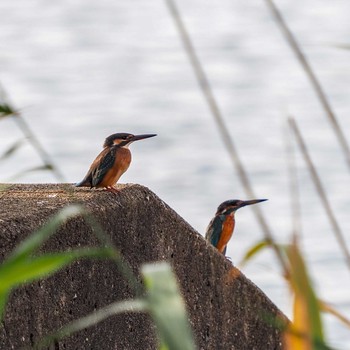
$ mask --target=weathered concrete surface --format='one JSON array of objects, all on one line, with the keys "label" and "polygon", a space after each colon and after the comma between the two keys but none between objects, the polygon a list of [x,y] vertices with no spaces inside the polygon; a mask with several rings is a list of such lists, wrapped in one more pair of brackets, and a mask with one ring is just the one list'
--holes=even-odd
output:
[{"label": "weathered concrete surface", "polygon": [[[187,305],[197,344],[199,349],[281,349],[281,333],[268,324],[267,317],[286,319],[265,295],[211,246],[188,224],[152,192],[140,185],[123,185],[117,195],[100,190],[76,189],[69,185],[13,185],[5,192],[0,193],[0,262],[21,241],[44,223],[59,209],[73,202],[82,202],[92,211],[137,274],[142,263],[163,260],[170,261],[175,269]],[[114,264],[106,261],[83,260],[75,263],[49,278],[14,291],[9,300],[4,323],[0,328],[0,349],[18,349],[24,345],[29,345],[42,336],[69,322],[111,302],[128,298],[133,296],[127,284],[121,277]],[[55,344],[53,349],[156,349],[156,339],[151,319],[146,314],[125,314],[113,317]],[[77,218],[68,222],[45,244],[44,251],[57,251],[79,246],[91,246],[98,243],[82,218]]]}]

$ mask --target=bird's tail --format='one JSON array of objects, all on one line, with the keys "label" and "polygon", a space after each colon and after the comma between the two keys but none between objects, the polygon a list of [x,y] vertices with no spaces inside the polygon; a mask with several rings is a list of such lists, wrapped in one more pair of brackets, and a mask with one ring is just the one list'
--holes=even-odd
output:
[{"label": "bird's tail", "polygon": [[75,187],[91,187],[91,182],[87,179],[83,179],[83,180],[75,184]]}]

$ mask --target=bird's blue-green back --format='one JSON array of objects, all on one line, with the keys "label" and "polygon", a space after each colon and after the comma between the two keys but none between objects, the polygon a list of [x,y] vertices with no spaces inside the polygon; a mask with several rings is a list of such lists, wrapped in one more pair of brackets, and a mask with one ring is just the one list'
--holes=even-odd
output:
[{"label": "bird's blue-green back", "polygon": [[217,247],[219,241],[221,236],[223,224],[225,220],[225,215],[216,215],[211,221],[208,226],[206,234],[206,238],[213,246]]},{"label": "bird's blue-green back", "polygon": [[116,147],[111,147],[108,153],[106,153],[94,170],[92,172],[92,186],[96,186],[100,184],[108,171],[109,170],[113,167],[115,161],[116,153]]}]

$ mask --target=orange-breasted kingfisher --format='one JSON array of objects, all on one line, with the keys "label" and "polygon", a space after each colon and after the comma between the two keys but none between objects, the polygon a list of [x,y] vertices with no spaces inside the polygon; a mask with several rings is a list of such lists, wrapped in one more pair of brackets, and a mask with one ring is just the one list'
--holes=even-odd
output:
[{"label": "orange-breasted kingfisher", "polygon": [[107,137],[103,145],[103,149],[93,162],[89,170],[83,180],[75,185],[78,187],[104,188],[112,192],[117,192],[118,190],[114,186],[125,171],[128,169],[131,162],[131,153],[128,147],[132,142],[156,136],[156,134],[149,134],[135,135],[128,133],[116,133]]},{"label": "orange-breasted kingfisher", "polygon": [[207,228],[206,235],[206,239],[224,255],[225,255],[228,243],[232,236],[235,226],[235,214],[236,210],[245,206],[254,204],[268,200],[266,199],[258,199],[245,201],[241,200],[233,199],[235,200],[228,200],[220,204],[218,208],[214,218],[210,222]]}]

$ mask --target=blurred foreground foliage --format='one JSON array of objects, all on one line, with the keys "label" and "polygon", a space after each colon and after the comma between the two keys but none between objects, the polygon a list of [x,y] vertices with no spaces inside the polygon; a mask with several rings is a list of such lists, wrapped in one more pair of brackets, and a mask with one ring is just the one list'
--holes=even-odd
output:
[{"label": "blurred foreground foliage", "polygon": [[22,147],[28,143],[31,145],[41,159],[42,164],[32,166],[28,169],[22,171],[12,176],[12,180],[17,179],[30,172],[39,171],[50,171],[57,180],[64,183],[65,178],[61,171],[55,164],[53,160],[41,143],[21,114],[19,110],[17,110],[8,102],[3,89],[0,88],[0,120],[6,118],[12,118],[17,125],[23,136],[10,145],[0,156],[0,161],[4,160],[13,155]]},{"label": "blurred foreground foliage", "polygon": [[[51,343],[87,327],[92,326],[110,316],[124,312],[148,312],[156,325],[161,350],[194,350],[195,346],[183,299],[180,293],[175,276],[169,264],[164,262],[148,264],[142,266],[141,272],[145,287],[142,291],[140,284],[127,265],[121,258],[118,251],[114,248],[109,239],[99,226],[94,222],[83,207],[75,205],[71,205],[62,210],[52,218],[49,222],[18,245],[14,251],[0,266],[0,321],[3,320],[6,305],[10,292],[17,287],[40,279],[48,276],[78,259],[86,258],[101,259],[110,259],[114,260],[138,296],[134,299],[113,303],[71,323],[66,325],[53,334],[48,335],[35,344],[34,349],[44,349]],[[55,233],[59,226],[68,220],[80,215],[89,220],[93,227],[94,232],[101,242],[101,247],[73,249],[69,251],[57,253],[37,253],[41,246]]]},{"label": "blurred foreground foliage", "polygon": [[[326,344],[321,315],[323,311],[333,315],[350,328],[350,321],[343,315],[337,311],[328,304],[318,298],[316,294],[297,240],[295,235],[291,244],[284,246],[280,245],[276,245],[281,252],[287,271],[285,278],[290,288],[293,298],[293,317],[292,321],[284,331],[284,350],[329,350],[334,349]],[[271,243],[264,240],[259,242],[248,249],[240,264],[241,266],[245,264],[253,258],[257,254],[263,250],[270,247]]]},{"label": "blurred foreground foliage", "polygon": [[[59,212],[45,225],[22,242],[0,266],[0,321],[3,320],[6,305],[10,292],[15,288],[46,277],[52,274],[78,259],[110,259],[114,261],[135,292],[136,298],[113,303],[64,326],[56,332],[46,336],[35,344],[34,349],[40,349],[47,348],[50,344],[83,329],[94,325],[110,316],[125,312],[148,312],[156,325],[161,350],[187,350],[196,349],[184,302],[179,290],[176,279],[169,264],[163,262],[143,265],[141,271],[144,287],[140,284],[102,229],[82,206],[70,205]],[[323,301],[319,300],[315,292],[296,238],[287,246],[278,245],[289,272],[286,278],[294,298],[293,320],[284,331],[284,350],[333,349],[326,344],[321,317],[321,312],[329,312],[335,316],[350,327],[350,321]],[[101,247],[72,249],[68,251],[55,253],[37,253],[42,245],[56,232],[60,225],[77,216],[83,216],[91,225],[95,234],[101,243]],[[256,244],[246,252],[241,264],[249,262],[254,256],[263,250],[270,247],[270,243],[263,241]]]},{"label": "blurred foreground foliage", "polygon": [[0,119],[4,118],[15,113],[14,109],[8,104],[6,103],[0,103]]}]

